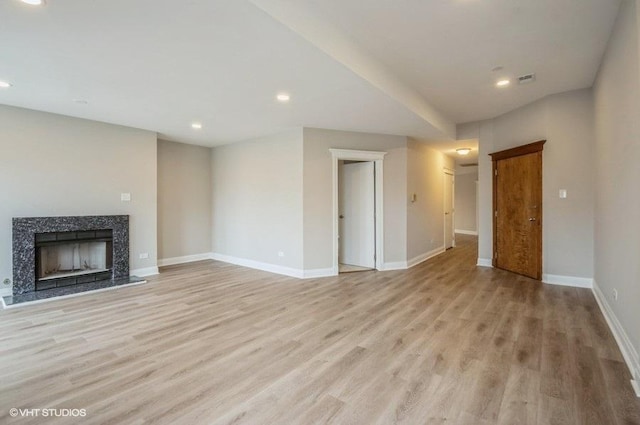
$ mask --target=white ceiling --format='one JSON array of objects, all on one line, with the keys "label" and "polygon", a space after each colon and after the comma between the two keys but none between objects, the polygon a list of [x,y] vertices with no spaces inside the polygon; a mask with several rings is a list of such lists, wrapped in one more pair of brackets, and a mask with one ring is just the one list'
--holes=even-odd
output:
[{"label": "white ceiling", "polygon": [[[270,134],[292,127],[304,126],[413,136],[425,140],[446,140],[454,136],[454,123],[495,116],[550,93],[591,86],[618,8],[619,0],[429,0],[189,0],[48,0],[45,7],[30,7],[17,0],[0,1],[0,80],[12,82],[12,88],[0,90],[0,103],[157,131],[165,139],[212,146]],[[501,64],[509,76],[534,71],[539,79],[532,85],[498,90],[492,86],[497,75],[490,69]],[[276,103],[274,96],[282,90],[292,95],[289,104]],[[204,128],[198,132],[189,127],[192,121],[202,122]],[[74,99],[87,100],[87,104],[75,103]]]},{"label": "white ceiling", "polygon": [[[321,0],[299,0],[346,33],[437,107],[452,120],[459,123],[491,118],[550,94],[592,86],[619,8],[620,0]],[[534,72],[538,80],[534,83],[497,90],[494,83],[501,77],[513,78]],[[504,70],[492,72],[499,65]]]}]

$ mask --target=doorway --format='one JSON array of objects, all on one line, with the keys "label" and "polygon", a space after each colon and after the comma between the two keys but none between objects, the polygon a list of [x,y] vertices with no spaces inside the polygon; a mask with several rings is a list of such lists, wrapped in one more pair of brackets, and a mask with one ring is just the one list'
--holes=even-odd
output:
[{"label": "doorway", "polygon": [[338,204],[339,208],[339,273],[372,270],[375,266],[375,163],[371,161],[339,161],[339,199]]},{"label": "doorway", "polygon": [[330,149],[332,157],[333,183],[333,274],[338,275],[340,271],[339,265],[340,253],[340,228],[339,175],[339,165],[340,161],[363,162],[372,164],[374,172],[373,184],[374,200],[374,242],[373,246],[374,254],[374,268],[382,271],[384,263],[384,231],[383,202],[383,169],[385,152],[363,151],[339,149]]},{"label": "doorway", "polygon": [[454,171],[445,168],[444,173],[444,186],[443,190],[444,206],[444,250],[452,248],[455,246],[455,235],[454,216],[455,212],[454,205],[454,188],[455,182]]},{"label": "doorway", "polygon": [[542,276],[542,151],[545,140],[491,154],[493,165],[493,266],[502,269],[540,280]]}]

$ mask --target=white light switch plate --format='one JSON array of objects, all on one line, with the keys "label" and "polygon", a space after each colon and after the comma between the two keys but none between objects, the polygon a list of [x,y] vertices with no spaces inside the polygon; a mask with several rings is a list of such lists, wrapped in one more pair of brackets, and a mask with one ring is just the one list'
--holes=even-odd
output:
[{"label": "white light switch plate", "polygon": [[559,191],[559,198],[563,199],[567,198],[567,190],[563,189],[562,189],[560,190]]}]

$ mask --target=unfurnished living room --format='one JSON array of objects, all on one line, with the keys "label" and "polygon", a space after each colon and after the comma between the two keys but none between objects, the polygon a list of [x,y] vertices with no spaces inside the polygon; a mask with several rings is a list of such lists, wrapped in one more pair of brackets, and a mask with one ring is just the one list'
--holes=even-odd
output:
[{"label": "unfurnished living room", "polygon": [[640,0],[2,0],[0,8],[0,424],[292,424],[623,425],[640,423]]}]

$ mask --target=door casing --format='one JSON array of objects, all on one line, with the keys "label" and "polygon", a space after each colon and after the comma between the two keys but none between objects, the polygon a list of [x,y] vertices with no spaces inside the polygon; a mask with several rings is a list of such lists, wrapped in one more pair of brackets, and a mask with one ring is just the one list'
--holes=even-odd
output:
[{"label": "door casing", "polygon": [[447,249],[452,248],[456,246],[455,237],[455,172],[445,167],[443,177],[444,184],[443,188],[444,224],[444,248]]},{"label": "door casing", "polygon": [[384,267],[384,226],[383,207],[384,203],[383,194],[383,173],[384,157],[388,152],[337,149],[329,149],[332,156],[333,226],[333,268],[332,275],[338,276],[339,272],[339,242],[338,238],[339,230],[339,216],[338,205],[339,201],[338,190],[338,168],[340,160],[369,161],[375,161],[375,201],[376,251],[375,268],[382,271]]}]

